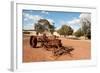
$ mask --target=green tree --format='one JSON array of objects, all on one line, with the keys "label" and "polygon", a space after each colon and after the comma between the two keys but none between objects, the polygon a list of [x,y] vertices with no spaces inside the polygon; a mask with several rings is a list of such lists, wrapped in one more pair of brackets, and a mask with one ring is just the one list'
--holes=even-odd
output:
[{"label": "green tree", "polygon": [[40,33],[44,32],[45,29],[44,28],[41,24],[37,23],[35,25],[36,34],[38,35]]},{"label": "green tree", "polygon": [[92,30],[88,29],[86,35],[87,38],[90,39],[91,39],[91,31]]},{"label": "green tree", "polygon": [[38,36],[38,33],[42,33],[46,30],[52,33],[53,34],[55,28],[53,24],[52,26],[49,21],[46,19],[42,19],[38,20],[38,21],[35,25],[35,29]]},{"label": "green tree", "polygon": [[68,35],[72,35],[73,31],[73,30],[70,26],[66,25],[62,25],[62,27],[56,31],[61,35],[65,35],[64,36]]},{"label": "green tree", "polygon": [[80,27],[75,33],[74,31],[74,35],[77,37],[83,36],[84,34],[82,30],[81,29]]},{"label": "green tree", "polygon": [[80,20],[82,26],[81,27],[85,37],[88,37],[86,38],[91,39],[91,21],[88,19],[86,18],[84,18]]},{"label": "green tree", "polygon": [[51,33],[52,35],[53,33],[55,30],[55,29],[54,25],[49,25],[49,30]]}]

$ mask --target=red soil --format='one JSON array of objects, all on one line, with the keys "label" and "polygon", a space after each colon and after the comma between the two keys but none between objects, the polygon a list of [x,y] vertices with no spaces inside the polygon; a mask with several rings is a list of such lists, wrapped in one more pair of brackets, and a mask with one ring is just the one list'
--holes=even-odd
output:
[{"label": "red soil", "polygon": [[[47,51],[46,49],[42,48],[32,48],[29,43],[29,37],[24,37],[23,42],[23,62],[37,62],[52,61],[56,61],[67,60],[77,60],[90,59],[91,57],[91,41],[89,40],[75,40],[63,38],[58,38],[61,39],[62,44],[65,46],[70,46],[74,48],[74,51],[73,49],[72,54],[73,54],[71,58],[68,54],[64,55],[61,56],[57,58],[55,56],[54,57],[52,51]],[[54,59],[56,58],[56,59],[56,60]]]}]

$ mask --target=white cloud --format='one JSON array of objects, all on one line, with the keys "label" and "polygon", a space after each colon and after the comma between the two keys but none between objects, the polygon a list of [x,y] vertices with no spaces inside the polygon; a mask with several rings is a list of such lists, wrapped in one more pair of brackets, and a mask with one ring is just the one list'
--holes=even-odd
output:
[{"label": "white cloud", "polygon": [[43,19],[41,16],[37,15],[33,15],[26,13],[24,13],[24,21],[28,22],[26,23],[28,24],[25,23],[25,25],[34,24],[37,23],[38,20]]},{"label": "white cloud", "polygon": [[60,25],[67,24],[67,22],[63,20],[61,20],[60,23]]},{"label": "white cloud", "polygon": [[23,16],[27,17],[28,15],[28,13],[23,13]]},{"label": "white cloud", "polygon": [[41,11],[41,13],[45,14],[49,14],[48,13],[47,11]]},{"label": "white cloud", "polygon": [[25,18],[24,17],[24,21],[27,21],[29,19]]},{"label": "white cloud", "polygon": [[87,13],[81,13],[79,17],[80,18],[75,18],[72,20],[65,23],[67,23],[71,25],[73,25],[77,24],[81,25],[80,22],[81,24],[81,19],[84,19],[82,20],[86,19],[91,22],[91,14]]},{"label": "white cloud", "polygon": [[42,19],[42,17],[38,15],[32,15],[27,13],[23,13],[24,17],[24,19],[25,21],[32,20],[35,22],[36,22],[41,19]]},{"label": "white cloud", "polygon": [[31,30],[32,29],[33,30],[34,29],[34,25],[32,24],[26,24],[28,25],[24,25],[23,28],[25,30]]},{"label": "white cloud", "polygon": [[38,20],[43,19],[42,17],[38,15],[35,15],[32,17],[33,23],[36,23]]},{"label": "white cloud", "polygon": [[76,18],[73,19],[69,21],[65,21],[61,20],[60,23],[61,25],[68,24],[66,25],[71,25],[80,24],[80,19]]},{"label": "white cloud", "polygon": [[80,19],[76,18],[71,19],[73,20],[67,21],[62,20],[61,19],[60,24],[56,29],[57,31],[60,27],[61,28],[62,25],[66,25],[70,26],[75,30],[73,31],[77,30],[80,23]]},{"label": "white cloud", "polygon": [[72,25],[76,24],[80,24],[80,19],[75,18],[72,20],[67,22],[67,23]]}]

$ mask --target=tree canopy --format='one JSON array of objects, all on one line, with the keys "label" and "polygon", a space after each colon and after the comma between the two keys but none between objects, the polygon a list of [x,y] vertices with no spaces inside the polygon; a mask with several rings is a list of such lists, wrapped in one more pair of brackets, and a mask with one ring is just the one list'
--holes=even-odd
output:
[{"label": "tree canopy", "polygon": [[74,35],[77,37],[83,36],[84,34],[82,30],[81,29],[80,27],[75,33],[74,31]]},{"label": "tree canopy", "polygon": [[64,36],[68,35],[72,35],[73,31],[73,30],[70,26],[66,25],[62,25],[62,27],[56,31],[61,35],[65,35]]},{"label": "tree canopy", "polygon": [[84,19],[80,19],[82,20],[80,21],[82,26],[81,27],[85,37],[88,37],[86,38],[91,39],[91,21],[86,18],[82,18]]},{"label": "tree canopy", "polygon": [[52,26],[49,21],[45,19],[40,19],[40,21],[39,19],[37,23],[35,23],[35,29],[37,33],[38,35],[38,33],[42,33],[46,30],[52,33],[50,34],[53,34],[55,28],[53,24]]}]

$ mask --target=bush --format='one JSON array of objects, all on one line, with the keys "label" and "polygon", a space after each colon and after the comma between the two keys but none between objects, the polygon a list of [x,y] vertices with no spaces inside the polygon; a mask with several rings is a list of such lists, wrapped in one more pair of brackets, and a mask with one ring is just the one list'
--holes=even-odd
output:
[{"label": "bush", "polygon": [[82,31],[80,27],[74,34],[76,37],[80,37],[84,35],[83,31]]},{"label": "bush", "polygon": [[60,35],[64,35],[64,36],[68,35],[72,35],[73,31],[73,30],[70,26],[66,25],[62,25],[62,27],[58,30],[57,31]]}]

